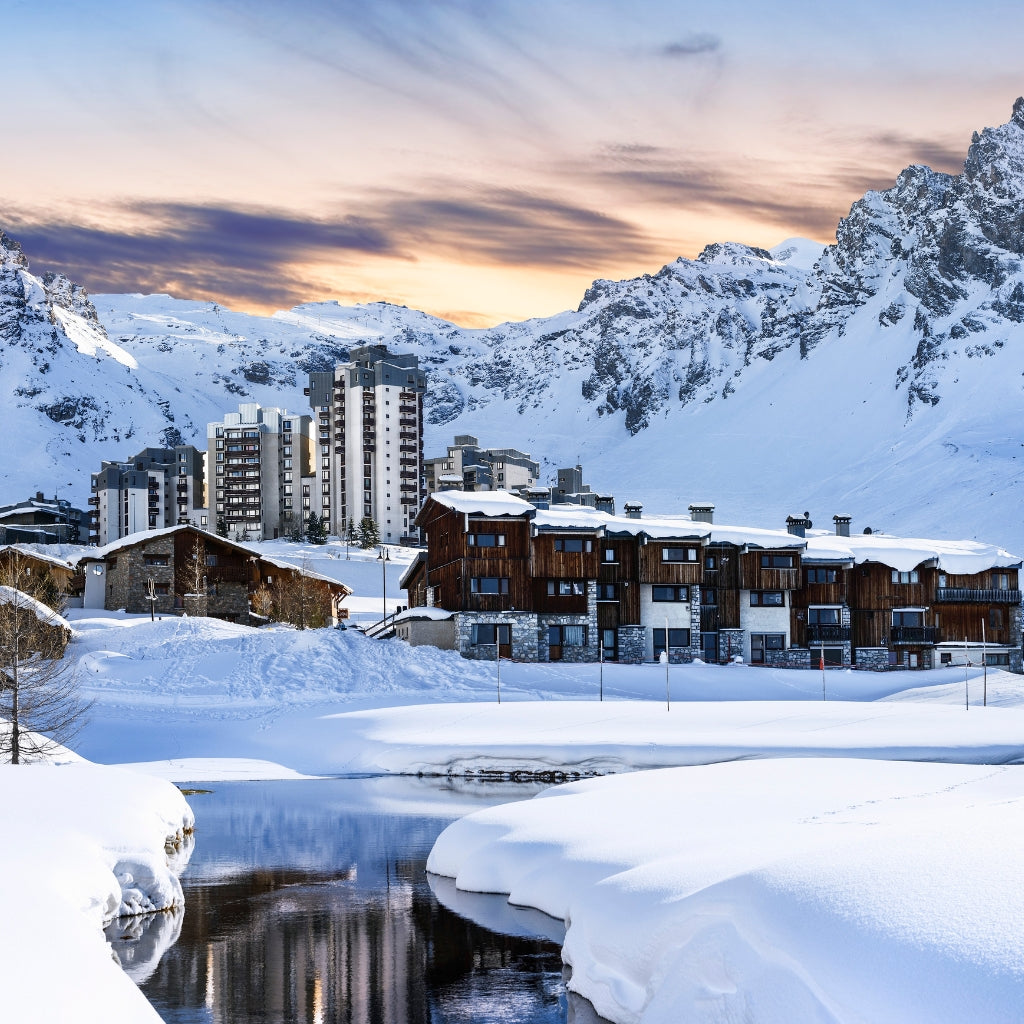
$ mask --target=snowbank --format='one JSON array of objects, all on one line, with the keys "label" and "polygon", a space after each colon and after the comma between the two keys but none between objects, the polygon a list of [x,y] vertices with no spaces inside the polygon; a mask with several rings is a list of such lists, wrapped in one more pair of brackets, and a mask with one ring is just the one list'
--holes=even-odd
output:
[{"label": "snowbank", "polygon": [[[0,767],[0,803],[4,807],[5,841],[0,858],[0,916],[8,925],[0,934],[0,987],[4,990],[4,1019],[91,1022],[99,1024],[160,1021],[158,1016],[113,958],[101,928],[115,917],[178,909],[184,903],[177,873],[183,867],[194,816],[179,791],[164,781],[108,767],[80,763],[60,767],[37,765]],[[167,842],[180,844],[166,853]]]},{"label": "snowbank", "polygon": [[1017,1022],[1024,1002],[1024,891],[1019,884],[1019,840],[1024,831],[1024,768],[808,759],[732,763],[615,776],[552,788],[531,801],[479,811],[449,826],[434,845],[427,867],[469,891],[508,893],[510,902],[544,911],[567,922],[563,959],[573,967],[570,987],[590,1000],[601,1014],[621,1024],[675,1024],[679,1021],[790,1024],[794,1021]]},{"label": "snowbank", "polygon": [[336,729],[323,728],[325,758],[334,773],[430,773],[462,775],[496,772],[519,774],[556,771],[586,775],[747,759],[797,756],[849,757],[993,764],[1024,762],[1024,709],[972,708],[904,702],[714,702],[677,704],[669,711],[663,701],[564,701],[425,705],[343,713],[324,720]]}]

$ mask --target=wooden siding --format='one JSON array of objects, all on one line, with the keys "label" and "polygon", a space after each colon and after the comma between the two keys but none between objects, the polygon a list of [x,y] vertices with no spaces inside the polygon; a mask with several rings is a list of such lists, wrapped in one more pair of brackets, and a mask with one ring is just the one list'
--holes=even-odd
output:
[{"label": "wooden siding", "polygon": [[[599,541],[598,581],[602,583],[613,583],[617,585],[618,602],[598,602],[599,623],[605,628],[614,628],[620,625],[640,625],[640,588],[637,582],[639,544],[635,538],[604,538]],[[604,551],[607,547],[615,551],[616,561],[604,561]],[[612,614],[608,608],[615,608],[614,622]]]},{"label": "wooden siding", "polygon": [[858,565],[849,571],[847,592],[850,606],[858,609],[890,612],[895,608],[930,606],[934,601],[937,573],[933,568],[918,568],[919,583],[893,583],[891,579],[892,569],[882,564],[869,562]]},{"label": "wooden siding", "polygon": [[[800,587],[802,575],[800,567],[800,556],[798,551],[773,551],[769,552],[755,551],[740,555],[740,570],[739,589],[756,590],[794,590]],[[763,554],[776,555],[791,555],[794,560],[794,567],[790,569],[774,568],[762,568],[760,562]]]},{"label": "wooden siding", "polygon": [[[640,547],[639,581],[643,583],[689,585],[700,585],[703,578],[703,550],[699,544],[679,542],[660,542],[650,542]],[[664,562],[662,555],[663,548],[690,548],[696,550],[696,560],[692,562]]]},{"label": "wooden siding", "polygon": [[[941,642],[962,642],[965,638],[971,642],[982,642],[982,625],[984,621],[984,639],[989,643],[1006,645],[1013,642],[1012,628],[1014,608],[1006,604],[972,604],[939,604],[933,610],[932,617],[940,629]],[[993,611],[1001,622],[1001,626],[993,626]]]},{"label": "wooden siding", "polygon": [[533,579],[533,610],[544,613],[567,614],[581,614],[587,612],[586,580],[579,580],[583,585],[583,595],[567,595],[549,594],[547,589],[548,579]]},{"label": "wooden siding", "polygon": [[[546,579],[593,579],[597,577],[602,541],[597,536],[559,535],[541,533],[533,539],[530,571],[534,577]],[[564,540],[572,539],[590,543],[592,551],[577,552],[555,551],[555,539]]]}]

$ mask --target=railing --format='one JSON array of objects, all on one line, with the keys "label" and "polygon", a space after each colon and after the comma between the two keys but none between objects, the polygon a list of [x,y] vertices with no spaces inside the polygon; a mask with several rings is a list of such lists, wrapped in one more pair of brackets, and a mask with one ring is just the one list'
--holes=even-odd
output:
[{"label": "railing", "polygon": [[250,577],[248,566],[208,566],[205,573],[208,583],[247,583]]},{"label": "railing", "polygon": [[939,642],[940,628],[932,626],[892,626],[888,637],[891,644],[933,644]]},{"label": "railing", "polygon": [[936,594],[936,602],[982,603],[1021,604],[1021,591],[1006,589],[943,588],[938,588]]},{"label": "railing", "polygon": [[851,627],[832,624],[808,624],[806,628],[806,637],[808,645],[824,643],[848,642],[851,638]]}]

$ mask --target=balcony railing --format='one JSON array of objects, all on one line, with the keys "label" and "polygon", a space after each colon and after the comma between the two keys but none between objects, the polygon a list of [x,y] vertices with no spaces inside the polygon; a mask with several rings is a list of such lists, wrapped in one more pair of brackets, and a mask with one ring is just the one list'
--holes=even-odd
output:
[{"label": "balcony railing", "polygon": [[940,629],[934,626],[892,626],[889,635],[890,644],[934,644],[939,641]]},{"label": "balcony railing", "polygon": [[851,639],[851,627],[832,624],[807,624],[807,645],[813,645],[823,643],[844,643]]},{"label": "balcony railing", "polygon": [[938,588],[936,594],[936,602],[980,603],[1021,604],[1021,591],[1006,589],[943,588]]}]

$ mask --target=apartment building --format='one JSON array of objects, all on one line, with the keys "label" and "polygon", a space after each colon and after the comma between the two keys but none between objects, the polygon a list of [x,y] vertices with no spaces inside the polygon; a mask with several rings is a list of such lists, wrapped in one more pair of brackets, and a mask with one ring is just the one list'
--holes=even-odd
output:
[{"label": "apartment building", "polygon": [[481,448],[477,436],[465,434],[455,436],[453,444],[448,446],[446,455],[425,460],[424,471],[428,493],[441,490],[458,489],[469,491],[504,490],[517,493],[537,485],[540,470],[539,463],[531,459],[529,455],[514,448]]},{"label": "apartment building", "polygon": [[452,611],[454,646],[467,657],[492,658],[497,654],[524,661],[650,661],[667,652],[670,661],[727,662],[738,658],[756,665],[812,668],[822,664],[876,669],[941,667],[975,660],[1021,672],[1021,594],[1018,581],[1021,559],[997,547],[976,542],[897,538],[869,533],[850,536],[848,516],[835,516],[835,533],[814,532],[808,514],[788,517],[786,531],[715,524],[713,505],[692,505],[689,516],[644,517],[638,504],[624,518],[565,504],[542,510],[507,492],[472,493],[448,491],[430,495],[416,522],[426,536],[427,554],[412,564],[402,580],[411,605]]},{"label": "apartment building", "polygon": [[382,542],[392,544],[419,543],[414,521],[426,493],[423,476],[423,400],[427,381],[415,355],[390,353],[383,345],[369,345],[351,349],[349,362],[337,365],[333,371],[311,372],[307,392],[312,410],[315,435],[315,481],[312,485],[331,533],[342,534],[346,523],[369,517],[377,522]]},{"label": "apartment building", "polygon": [[314,496],[317,481],[313,465],[313,430],[311,417],[253,403],[239,404],[237,412],[227,413],[222,421],[208,424],[207,435],[211,498],[209,514],[213,525],[226,527],[227,536],[236,540],[261,540],[285,536],[309,517],[311,510],[320,514],[321,506],[318,496]]},{"label": "apartment building", "polygon": [[171,448],[145,448],[131,459],[120,462],[103,462],[100,471],[91,477],[89,536],[90,543],[105,545],[130,534],[189,523],[204,529],[209,526],[205,486],[206,474],[204,453],[190,444]]}]

